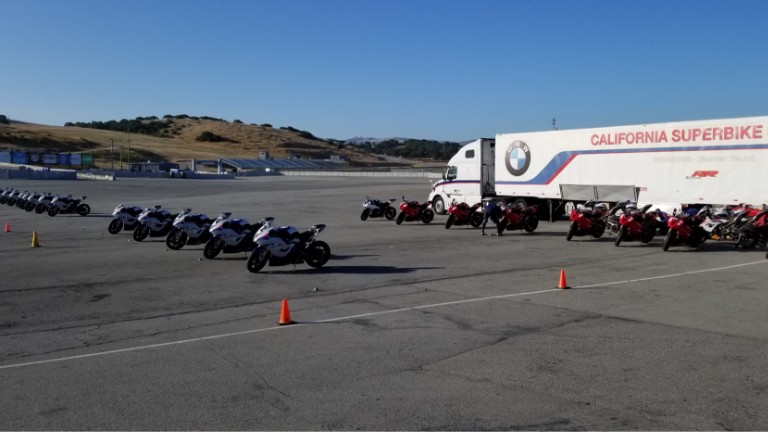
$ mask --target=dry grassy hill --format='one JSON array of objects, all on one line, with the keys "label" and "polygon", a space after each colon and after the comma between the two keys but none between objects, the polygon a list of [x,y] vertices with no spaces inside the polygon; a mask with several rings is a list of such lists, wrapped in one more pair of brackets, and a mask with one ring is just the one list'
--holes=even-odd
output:
[{"label": "dry grassy hill", "polygon": [[[277,159],[298,156],[304,159],[326,159],[333,155],[346,156],[352,166],[391,166],[404,165],[384,161],[353,146],[345,146],[319,139],[306,138],[296,131],[218,120],[185,118],[163,120],[170,122],[162,137],[69,126],[49,126],[10,120],[10,124],[0,124],[0,149],[37,149],[54,152],[76,152],[85,151],[94,153],[96,166],[108,169],[113,162],[117,168],[120,158],[127,165],[127,161],[163,161],[179,162],[194,159],[215,159],[223,157],[258,158],[260,152],[267,151],[271,157]],[[227,142],[200,142],[195,139],[204,132],[208,132],[225,138]]]}]

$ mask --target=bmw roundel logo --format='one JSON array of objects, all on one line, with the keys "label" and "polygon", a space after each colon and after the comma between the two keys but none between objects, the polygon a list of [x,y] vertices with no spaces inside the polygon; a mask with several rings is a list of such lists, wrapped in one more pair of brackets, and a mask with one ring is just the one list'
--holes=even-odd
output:
[{"label": "bmw roundel logo", "polygon": [[508,147],[505,155],[506,167],[510,174],[515,176],[519,176],[525,173],[529,167],[531,158],[529,146],[524,141],[513,141]]}]

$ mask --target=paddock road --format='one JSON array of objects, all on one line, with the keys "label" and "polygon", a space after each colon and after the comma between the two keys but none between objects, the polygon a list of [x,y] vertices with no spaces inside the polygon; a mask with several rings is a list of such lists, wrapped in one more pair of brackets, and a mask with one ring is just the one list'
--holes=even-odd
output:
[{"label": "paddock road", "polygon": [[[565,240],[567,222],[542,223],[535,232],[481,237],[479,230],[465,227],[444,228],[445,215],[429,225],[360,218],[363,197],[425,199],[430,188],[425,179],[273,177],[220,181],[165,179],[151,180],[25,182],[5,180],[4,186],[88,196],[93,215],[48,217],[0,205],[0,226],[12,229],[0,235],[0,430],[32,430],[768,430],[768,294],[765,250],[740,250],[727,243],[706,243],[699,251],[677,246],[663,253],[659,237],[647,246],[632,241],[615,248],[613,238]],[[186,206],[214,217],[224,210],[253,222],[265,216],[303,228],[322,222],[329,226],[319,237],[331,245],[332,259],[319,271],[306,266],[268,267],[256,275],[246,271],[246,254],[225,254],[214,260],[203,259],[201,245],[170,252],[161,237],[135,243],[127,232],[112,236],[106,231],[114,207],[121,202],[147,206],[160,204],[174,212]],[[278,326],[282,298],[287,299],[295,325]],[[557,289],[561,269],[572,289]],[[32,232],[37,231],[40,248],[31,247]]]}]

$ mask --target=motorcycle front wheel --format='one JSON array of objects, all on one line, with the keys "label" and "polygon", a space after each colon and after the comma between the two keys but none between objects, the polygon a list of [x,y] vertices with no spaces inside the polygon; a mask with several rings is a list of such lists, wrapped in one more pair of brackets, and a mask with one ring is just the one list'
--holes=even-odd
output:
[{"label": "motorcycle front wheel", "polygon": [[179,250],[183,248],[186,244],[188,238],[187,234],[179,229],[175,229],[170,232],[166,238],[166,244],[169,249],[174,250]]},{"label": "motorcycle front wheel", "polygon": [[140,242],[147,238],[150,233],[150,229],[147,225],[141,224],[134,230],[132,236],[135,241],[139,241]]},{"label": "motorcycle front wheel", "polygon": [[213,259],[223,250],[224,246],[224,241],[214,237],[208,240],[204,248],[203,253],[204,257],[208,259]]},{"label": "motorcycle front wheel", "polygon": [[663,251],[667,251],[669,248],[674,242],[677,236],[677,232],[674,230],[669,230],[665,236],[665,238],[662,247]]},{"label": "motorcycle front wheel", "polygon": [[52,217],[56,216],[59,212],[60,211],[58,207],[54,205],[55,206],[51,206],[48,210],[48,215]]},{"label": "motorcycle front wheel", "polygon": [[401,212],[397,217],[396,222],[397,225],[400,225],[404,221],[406,216],[405,212]]},{"label": "motorcycle front wheel", "polygon": [[445,226],[446,229],[450,229],[450,228],[453,224],[455,219],[455,215],[454,214],[450,214],[447,219]]},{"label": "motorcycle front wheel", "polygon": [[312,267],[317,268],[321,267],[326,264],[330,257],[330,247],[324,241],[315,241],[308,245],[305,250],[305,262]]},{"label": "motorcycle front wheel", "polygon": [[254,273],[258,272],[265,266],[268,261],[270,253],[265,247],[257,246],[252,252],[247,262],[247,268],[249,272]]},{"label": "motorcycle front wheel", "polygon": [[119,233],[123,228],[123,222],[117,219],[113,219],[110,223],[108,227],[108,232],[111,234],[115,235]]},{"label": "motorcycle front wheel", "polygon": [[626,225],[620,228],[618,232],[617,237],[615,241],[615,246],[619,246],[627,233],[627,229]]},{"label": "motorcycle front wheel", "polygon": [[576,222],[571,222],[566,238],[567,241],[571,241],[575,234],[578,229],[578,226]]},{"label": "motorcycle front wheel", "polygon": [[362,221],[363,221],[367,220],[370,215],[370,209],[367,208],[363,210],[360,217]]}]

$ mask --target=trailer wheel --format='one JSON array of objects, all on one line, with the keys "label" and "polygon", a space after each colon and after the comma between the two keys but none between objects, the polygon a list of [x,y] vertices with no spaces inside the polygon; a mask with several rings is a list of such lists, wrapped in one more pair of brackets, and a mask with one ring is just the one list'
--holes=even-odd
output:
[{"label": "trailer wheel", "polygon": [[438,196],[433,199],[432,206],[433,210],[434,208],[434,212],[440,215],[444,215],[446,212],[445,204],[444,201],[441,196]]}]

